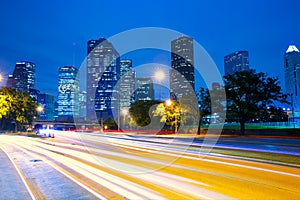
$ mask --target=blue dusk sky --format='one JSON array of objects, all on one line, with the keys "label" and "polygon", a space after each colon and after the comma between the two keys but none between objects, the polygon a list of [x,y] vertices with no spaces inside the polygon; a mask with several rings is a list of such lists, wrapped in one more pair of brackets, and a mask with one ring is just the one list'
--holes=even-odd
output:
[{"label": "blue dusk sky", "polygon": [[[1,85],[5,84],[8,75],[12,73],[16,62],[26,60],[36,63],[37,69],[37,75],[36,88],[44,92],[57,95],[58,67],[73,65],[79,67],[86,57],[86,44],[88,40],[103,37],[108,38],[123,31],[143,27],[159,27],[171,29],[178,31],[195,39],[199,44],[203,46],[215,62],[223,76],[224,68],[223,60],[224,56],[238,50],[249,50],[250,67],[266,73],[271,76],[279,76],[282,86],[284,86],[283,55],[289,44],[294,44],[300,48],[300,0],[281,1],[277,0],[215,1],[190,0],[180,1],[155,0],[149,1],[128,1],[94,0],[88,1],[78,0],[66,1],[58,0],[46,1],[34,0],[22,1],[13,0],[0,2],[0,73],[5,77]],[[132,54],[133,66],[154,62],[159,58],[167,65],[171,56],[162,54],[157,56],[154,51],[146,51],[142,53]]]}]

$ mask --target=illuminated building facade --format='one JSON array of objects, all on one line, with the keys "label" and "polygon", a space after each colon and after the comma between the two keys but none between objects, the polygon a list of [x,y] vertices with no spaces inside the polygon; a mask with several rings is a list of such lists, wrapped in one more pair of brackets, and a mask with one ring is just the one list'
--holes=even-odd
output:
[{"label": "illuminated building facade", "polygon": [[142,100],[140,101],[154,100],[154,93],[153,80],[150,78],[136,78],[135,95],[136,102]]},{"label": "illuminated building facade", "polygon": [[233,53],[225,56],[224,59],[225,75],[227,75],[235,73],[235,72],[249,70],[249,56],[248,51],[237,51]]},{"label": "illuminated building facade", "polygon": [[87,111],[87,119],[91,121],[95,121],[105,119],[112,117],[113,110],[115,105],[118,105],[118,99],[113,94],[118,92],[115,87],[120,75],[120,62],[119,55],[112,44],[104,38],[100,38],[99,40],[92,40],[88,41],[87,55],[87,59],[86,63],[87,67],[87,103],[86,107]]},{"label": "illuminated building facade", "polygon": [[66,66],[64,67],[60,67],[59,70],[58,88],[57,113],[58,117],[60,121],[69,121],[73,119],[73,116],[78,116],[79,112],[79,102],[78,100],[79,90],[78,69],[73,66]]},{"label": "illuminated building facade", "polygon": [[119,91],[120,91],[119,95],[120,109],[123,110],[127,109],[128,110],[130,108],[133,101],[134,85],[135,75],[132,69],[132,60],[128,59],[123,59],[121,60],[120,61],[120,72]]},{"label": "illuminated building facade", "polygon": [[294,109],[298,112],[300,111],[300,53],[296,46],[294,45],[290,45],[286,51],[284,55],[284,65],[285,81],[286,93],[288,93],[291,97],[289,97],[289,101],[292,97],[293,105]]},{"label": "illuminated building facade", "polygon": [[171,99],[177,100],[184,96],[194,92],[195,85],[194,70],[194,50],[193,39],[185,36],[183,36],[171,41],[171,58],[172,66],[170,72],[170,95]]},{"label": "illuminated building facade", "polygon": [[8,87],[14,88],[18,91],[30,91],[30,89],[35,89],[36,71],[36,66],[34,63],[26,61],[21,61],[23,62],[17,62],[14,69],[13,74],[12,76],[9,76],[7,84]]}]

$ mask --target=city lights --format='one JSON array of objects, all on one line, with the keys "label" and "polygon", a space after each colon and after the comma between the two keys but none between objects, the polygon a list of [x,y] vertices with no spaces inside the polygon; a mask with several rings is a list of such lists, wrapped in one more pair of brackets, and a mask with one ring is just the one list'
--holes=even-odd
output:
[{"label": "city lights", "polygon": [[163,71],[159,69],[159,70],[156,71],[154,75],[155,79],[160,82],[164,80],[166,76],[164,72],[165,71]]},{"label": "city lights", "polygon": [[38,106],[36,109],[38,113],[40,113],[44,111],[44,107],[42,106]]}]

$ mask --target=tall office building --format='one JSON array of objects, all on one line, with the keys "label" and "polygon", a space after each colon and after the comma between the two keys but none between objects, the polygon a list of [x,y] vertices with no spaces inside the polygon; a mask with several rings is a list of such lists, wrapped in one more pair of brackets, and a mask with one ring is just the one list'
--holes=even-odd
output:
[{"label": "tall office building", "polygon": [[299,112],[300,110],[300,53],[296,46],[294,45],[290,45],[286,51],[284,55],[284,65],[285,81],[286,93],[292,95],[293,99],[294,109]]},{"label": "tall office building", "polygon": [[30,91],[30,89],[35,89],[35,80],[36,66],[34,63],[26,61],[21,61],[23,62],[17,62],[14,69],[13,74],[12,76],[9,76],[7,84],[8,87],[10,87],[14,88],[19,91]]},{"label": "tall office building", "polygon": [[74,116],[78,116],[79,112],[79,102],[78,100],[79,90],[78,69],[73,66],[64,66],[66,67],[61,67],[59,68],[58,91],[58,99],[57,101],[58,105],[57,109],[58,119],[60,121],[72,121],[73,117]]},{"label": "tall office building", "polygon": [[177,100],[184,96],[194,92],[195,87],[194,74],[194,52],[193,39],[185,36],[183,36],[176,39],[171,42],[171,58],[172,66],[170,72],[170,97]]},{"label": "tall office building", "polygon": [[11,88],[13,87],[13,75],[9,75],[7,80],[6,87]]},{"label": "tall office building", "polygon": [[132,68],[132,60],[128,59],[124,59],[120,60],[120,75],[119,88],[118,88],[120,92],[119,95],[119,105],[121,110],[128,109],[130,108],[133,101],[134,85],[135,76],[133,71]]},{"label": "tall office building", "polygon": [[112,44],[104,38],[100,38],[99,40],[92,40],[88,41],[87,46],[87,99],[87,119],[93,121],[105,119],[112,116],[114,105],[118,105],[118,99],[112,95],[118,92],[115,87],[120,75],[120,62],[119,55]]},{"label": "tall office building", "polygon": [[249,56],[248,51],[237,51],[224,57],[224,59],[225,75],[227,75],[232,74],[238,71],[242,71],[249,70]]},{"label": "tall office building", "polygon": [[153,80],[150,78],[136,78],[135,84],[136,82],[135,91],[135,100],[138,101],[142,100],[143,101],[150,100],[154,100],[154,93]]}]

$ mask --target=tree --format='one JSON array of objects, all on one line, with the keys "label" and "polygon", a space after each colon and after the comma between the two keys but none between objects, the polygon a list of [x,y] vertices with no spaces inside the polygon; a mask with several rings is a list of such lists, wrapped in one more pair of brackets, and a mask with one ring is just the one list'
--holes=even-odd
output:
[{"label": "tree", "polygon": [[237,72],[233,74],[224,76],[225,87],[227,98],[227,121],[234,120],[240,122],[240,130],[242,135],[245,134],[245,123],[250,121],[253,119],[258,119],[262,116],[261,112],[267,112],[267,106],[272,105],[276,102],[288,103],[287,100],[287,95],[282,93],[278,81],[278,77],[272,78],[268,77],[263,73],[256,73],[254,70],[244,71]]},{"label": "tree", "polygon": [[109,119],[105,120],[103,124],[104,124],[105,129],[112,130],[117,130],[118,128],[118,126],[116,122],[111,118],[107,118]]},{"label": "tree", "polygon": [[218,113],[219,119],[218,117],[218,121],[223,121],[225,118],[226,101],[226,97],[224,89],[224,87],[220,87],[218,88],[214,88],[210,90],[206,88],[200,88],[198,95],[198,101],[200,117],[197,134],[201,134],[200,133],[201,124],[209,122],[202,120],[206,117],[215,113]]},{"label": "tree", "polygon": [[148,101],[139,101],[135,102],[129,110],[130,116],[131,116],[131,120],[137,125],[141,127],[144,127],[150,124],[151,122],[151,118],[150,113],[152,115],[151,111],[151,107],[153,110],[153,106],[156,106],[162,102],[160,101],[154,100],[150,100]]},{"label": "tree", "polygon": [[166,100],[168,101],[159,104],[153,112],[152,112],[154,116],[159,116],[160,118],[160,122],[162,122],[171,127],[174,128],[175,132],[177,131],[181,121],[181,113],[182,111],[179,103],[176,101]]},{"label": "tree", "polygon": [[13,123],[14,122],[17,128],[23,128],[25,124],[31,124],[34,118],[37,117],[38,113],[36,109],[38,107],[38,103],[32,98],[30,96],[27,92],[21,92],[11,88],[1,88],[0,91],[0,111],[1,129],[2,129],[9,124]]}]

